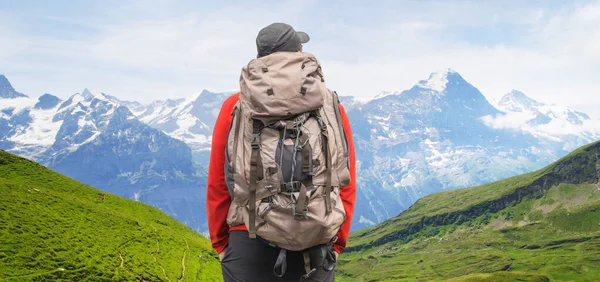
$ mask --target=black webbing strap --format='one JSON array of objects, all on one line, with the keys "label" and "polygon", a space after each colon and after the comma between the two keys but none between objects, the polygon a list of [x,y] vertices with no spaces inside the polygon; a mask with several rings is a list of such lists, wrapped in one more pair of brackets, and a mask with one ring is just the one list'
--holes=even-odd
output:
[{"label": "black webbing strap", "polygon": [[258,186],[259,170],[262,175],[262,166],[260,158],[260,132],[263,126],[262,122],[258,120],[253,120],[253,131],[251,139],[251,144],[252,152],[251,150],[250,169],[249,210],[249,225],[248,230],[249,234],[249,238],[256,238],[255,215],[256,217],[256,187]]},{"label": "black webbing strap", "polygon": [[302,174],[307,175],[311,172],[311,162],[310,149],[310,145],[307,141],[308,137],[306,134],[301,134],[299,137],[299,141],[302,145],[301,149],[302,165]]},{"label": "black webbing strap", "polygon": [[321,127],[322,145],[322,152],[325,159],[326,172],[325,177],[325,189],[324,194],[325,192],[326,210],[326,214],[330,214],[332,210],[331,203],[331,198],[330,194],[332,190],[331,183],[331,159],[329,154],[328,139],[328,135],[327,128],[320,114],[315,110],[315,114],[320,127]]},{"label": "black webbing strap", "polygon": [[328,142],[328,138],[325,133],[324,135],[323,133],[323,153],[325,154],[326,162],[326,173],[325,177],[326,181],[325,191],[326,203],[326,214],[330,214],[332,210],[331,203],[330,194],[332,190],[331,183],[331,159],[329,155]]},{"label": "black webbing strap", "polygon": [[311,189],[315,187],[313,187],[312,176],[308,177],[307,179],[300,181],[302,185],[304,185],[307,189],[307,191],[311,191],[309,189],[313,190]]},{"label": "black webbing strap", "polygon": [[305,180],[288,182],[284,184],[280,184],[280,188],[282,192],[292,193],[293,192],[299,192],[300,190],[302,185],[306,186],[308,192],[313,185],[312,178],[309,178]]},{"label": "black webbing strap", "polygon": [[280,278],[284,276],[287,269],[286,249],[281,248],[275,263],[273,270],[274,275]]},{"label": "black webbing strap", "polygon": [[308,138],[306,134],[299,135],[299,140],[302,145],[301,151],[302,163],[302,174],[306,175],[306,179],[302,181],[302,185],[297,203],[296,203],[294,216],[296,220],[303,220],[307,219],[307,216],[309,199],[307,196],[307,189],[312,186],[312,182],[311,163],[310,145],[307,141]]}]

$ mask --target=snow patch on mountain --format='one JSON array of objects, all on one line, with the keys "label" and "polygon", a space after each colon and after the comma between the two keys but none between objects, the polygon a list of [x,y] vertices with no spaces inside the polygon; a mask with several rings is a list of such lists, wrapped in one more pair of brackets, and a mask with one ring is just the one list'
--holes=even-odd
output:
[{"label": "snow patch on mountain", "polygon": [[0,99],[0,118],[4,120],[0,125],[8,124],[10,131],[0,135],[0,143],[4,142],[3,149],[40,161],[47,160],[57,155],[75,151],[78,147],[95,140],[106,127],[115,111],[117,105],[101,93],[94,93],[88,89],[84,89],[81,93],[76,93],[64,101],[50,94],[44,94],[36,100],[26,97],[8,98]]},{"label": "snow patch on mountain", "polygon": [[169,99],[164,101],[155,101],[146,106],[142,111],[134,112],[132,113],[137,116],[139,120],[147,124],[161,124],[166,123],[169,118],[177,115],[176,113],[180,111],[180,105],[184,104],[184,107],[187,101],[185,99],[181,99],[173,100]]},{"label": "snow patch on mountain", "polygon": [[425,89],[429,89],[438,92],[442,92],[445,90],[448,83],[449,82],[448,77],[449,74],[456,73],[453,69],[446,69],[440,70],[435,72],[431,74],[427,80],[422,80],[416,85]]},{"label": "snow patch on mountain", "polygon": [[434,142],[429,139],[425,139],[424,143],[427,147],[428,154],[430,155],[426,157],[426,159],[432,167],[442,167],[446,166],[449,161],[449,156],[445,156],[440,150],[441,149],[440,142]]},{"label": "snow patch on mountain", "polygon": [[54,121],[53,119],[56,113],[58,105],[53,108],[45,110],[31,110],[29,114],[31,118],[31,122],[20,131],[9,139],[9,140],[22,145],[23,146],[51,146],[55,141],[56,136],[62,124],[63,120]]},{"label": "snow patch on mountain", "polygon": [[145,111],[137,116],[141,121],[166,133],[172,137],[183,141],[189,144],[194,144],[197,146],[208,146],[210,139],[206,134],[199,134],[192,129],[196,127],[209,131],[212,129],[207,126],[195,116],[191,112],[193,108],[193,104],[198,97],[197,94],[194,98],[162,101],[156,101],[149,105]]},{"label": "snow patch on mountain", "polygon": [[85,97],[79,94],[75,94],[69,99],[71,100],[73,104],[84,103],[85,103]]},{"label": "snow patch on mountain", "polygon": [[383,91],[376,95],[375,95],[373,99],[377,99],[392,95],[397,95],[401,94],[401,92],[391,91]]},{"label": "snow patch on mountain", "polygon": [[163,132],[176,139],[183,141],[191,147],[194,153],[199,153],[209,151],[213,126],[223,101],[233,93],[215,93],[205,90],[200,93],[184,99],[160,101],[155,101],[134,113],[141,121]]}]

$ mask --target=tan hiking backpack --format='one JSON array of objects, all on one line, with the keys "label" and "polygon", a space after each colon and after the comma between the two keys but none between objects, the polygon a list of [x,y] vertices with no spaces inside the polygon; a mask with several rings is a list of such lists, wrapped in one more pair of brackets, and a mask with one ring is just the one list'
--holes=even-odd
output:
[{"label": "tan hiking backpack", "polygon": [[226,180],[233,201],[227,218],[230,225],[245,223],[251,238],[259,237],[280,248],[295,251],[306,250],[313,246],[332,243],[346,215],[339,193],[340,187],[347,186],[350,180],[347,139],[342,124],[337,94],[326,88],[320,64],[312,54],[299,52],[277,52],[266,56],[252,60],[242,71],[240,79],[241,93],[233,112],[233,121],[228,136],[226,158]]}]

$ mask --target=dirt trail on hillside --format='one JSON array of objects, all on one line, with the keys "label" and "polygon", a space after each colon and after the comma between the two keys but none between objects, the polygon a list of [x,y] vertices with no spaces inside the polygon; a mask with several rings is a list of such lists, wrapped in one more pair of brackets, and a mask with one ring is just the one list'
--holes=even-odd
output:
[{"label": "dirt trail on hillside", "polygon": [[[157,255],[160,251],[159,239],[156,239],[156,243],[157,247],[156,251],[151,253],[152,258],[153,256],[154,261],[159,267],[162,271],[164,277],[168,282],[172,282],[171,281],[168,277],[165,270],[162,266],[158,261],[156,257],[155,256],[155,252]],[[153,226],[150,226],[153,228],[157,235],[157,237],[161,237],[160,236],[157,229]]]},{"label": "dirt trail on hillside", "polygon": [[186,250],[184,252],[182,259],[182,271],[181,276],[178,281],[179,282],[180,282],[184,279],[185,273],[185,259],[186,255],[189,250],[189,245],[187,240],[185,239],[184,238],[186,245]]},{"label": "dirt trail on hillside", "polygon": [[119,256],[121,260],[120,266],[118,266],[122,268],[124,265],[124,259],[120,251],[119,252]]},{"label": "dirt trail on hillside", "polygon": [[[151,253],[151,255],[153,258],[155,263],[159,266],[162,271],[164,278],[169,282],[171,282],[167,275],[165,270],[160,264],[154,254],[155,253]],[[156,240],[157,248],[156,253],[159,253],[160,249],[159,243],[158,239]]]}]

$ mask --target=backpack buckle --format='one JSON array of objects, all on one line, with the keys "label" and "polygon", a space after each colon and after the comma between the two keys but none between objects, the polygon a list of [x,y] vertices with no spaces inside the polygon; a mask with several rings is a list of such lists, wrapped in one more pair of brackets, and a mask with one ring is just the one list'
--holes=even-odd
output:
[{"label": "backpack buckle", "polygon": [[254,149],[258,149],[260,144],[260,134],[258,133],[252,133],[251,140],[251,147]]},{"label": "backpack buckle", "polygon": [[337,235],[335,236],[330,240],[329,245],[332,245],[336,243],[338,239],[338,236]]},{"label": "backpack buckle", "polygon": [[300,190],[302,183],[298,181],[290,181],[292,182],[287,182],[284,184],[284,188],[285,192],[291,193],[300,191]]},{"label": "backpack buckle", "polygon": [[[275,188],[271,185],[268,185],[264,186],[265,189],[269,191],[270,194],[273,194],[273,190],[271,189]],[[268,196],[271,197],[273,196]]]},{"label": "backpack buckle", "polygon": [[294,220],[302,221],[303,220],[308,220],[308,216],[307,215],[308,211],[307,209],[303,209],[302,212],[296,212],[295,208],[297,204],[295,203],[293,204],[294,208],[293,215],[294,216]]},{"label": "backpack buckle", "polygon": [[308,273],[302,276],[305,279],[311,278],[310,277],[314,272],[316,272],[317,269],[316,268],[312,268]]},{"label": "backpack buckle", "polygon": [[253,119],[253,131],[251,137],[251,145],[253,149],[257,149],[259,148],[261,139],[260,138],[260,133],[263,127],[264,127],[263,123],[259,120],[255,119]]},{"label": "backpack buckle", "polygon": [[319,114],[316,119],[317,119],[317,122],[322,132],[327,132],[327,128],[325,123],[321,115]]}]

